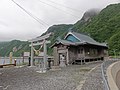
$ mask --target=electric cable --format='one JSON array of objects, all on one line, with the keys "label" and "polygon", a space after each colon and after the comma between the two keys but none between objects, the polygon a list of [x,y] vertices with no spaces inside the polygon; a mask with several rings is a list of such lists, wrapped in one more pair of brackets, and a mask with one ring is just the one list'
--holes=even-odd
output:
[{"label": "electric cable", "polygon": [[52,7],[59,10],[60,12],[60,9],[63,13],[68,14],[74,17],[78,17],[79,18],[78,16],[74,15],[73,14],[62,9],[56,7],[52,5],[39,0],[39,2],[43,3],[44,4]]},{"label": "electric cable", "polygon": [[50,26],[48,24],[34,15],[25,9],[13,0],[11,1],[13,2],[26,13],[39,23],[45,27]]},{"label": "electric cable", "polygon": [[80,11],[76,9],[69,7],[59,3],[54,2],[51,0],[47,0],[50,2],[58,5],[69,9],[73,11],[75,11],[79,13]]}]

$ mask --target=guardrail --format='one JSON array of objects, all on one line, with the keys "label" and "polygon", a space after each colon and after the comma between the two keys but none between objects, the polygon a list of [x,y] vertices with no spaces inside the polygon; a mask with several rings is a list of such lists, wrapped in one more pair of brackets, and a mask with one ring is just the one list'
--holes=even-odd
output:
[{"label": "guardrail", "polygon": [[104,72],[104,68],[105,62],[103,62],[101,66],[102,74],[103,81],[104,85],[104,90],[110,90],[109,87],[106,77],[105,73]]},{"label": "guardrail", "polygon": [[109,66],[110,65],[115,62],[119,60],[114,60],[116,59],[112,60],[108,60],[102,63],[101,66],[102,75],[104,86],[104,90],[110,90],[110,89],[107,78],[107,72],[106,74],[107,70],[107,69]]}]

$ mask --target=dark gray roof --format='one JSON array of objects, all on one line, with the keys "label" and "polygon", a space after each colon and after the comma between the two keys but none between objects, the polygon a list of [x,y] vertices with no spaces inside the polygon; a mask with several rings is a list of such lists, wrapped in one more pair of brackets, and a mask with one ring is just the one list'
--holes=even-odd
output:
[{"label": "dark gray roof", "polygon": [[[91,44],[101,46],[105,46],[106,47],[108,46],[104,43],[101,43],[97,42],[89,36],[82,34],[74,32],[70,32],[74,35],[81,41],[80,44],[82,43],[85,44],[86,43],[87,44]],[[76,42],[76,44],[79,44],[79,42]]]},{"label": "dark gray roof", "polygon": [[86,35],[74,32],[71,32],[78,38],[80,38],[78,39],[82,42],[88,42],[95,43],[97,42],[90,37]]},{"label": "dark gray roof", "polygon": [[55,43],[57,43],[57,44],[61,43],[65,45],[75,45],[75,43],[65,40],[61,40],[61,39]]},{"label": "dark gray roof", "polygon": [[[93,39],[90,37],[86,35],[74,32],[69,33],[73,35],[76,37],[76,38],[80,40],[80,42],[73,42],[63,39],[65,40],[58,39],[57,42],[52,45],[53,46],[57,44],[60,44],[61,43],[65,45],[75,45],[75,46],[79,45],[83,45],[88,44],[100,46],[106,47],[108,46],[104,43],[101,43],[97,42]],[[68,33],[67,35],[69,35]],[[66,37],[67,37],[67,36],[66,35]]]},{"label": "dark gray roof", "polygon": [[58,39],[53,45],[50,46],[52,47],[56,45],[61,43],[61,44],[69,46],[70,45],[75,45],[75,43],[65,40]]}]

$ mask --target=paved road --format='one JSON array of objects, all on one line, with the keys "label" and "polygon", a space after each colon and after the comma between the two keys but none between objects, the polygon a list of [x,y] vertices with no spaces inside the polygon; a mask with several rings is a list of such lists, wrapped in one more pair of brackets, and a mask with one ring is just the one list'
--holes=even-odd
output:
[{"label": "paved road", "polygon": [[116,79],[116,83],[119,89],[120,89],[120,70],[117,74]]},{"label": "paved road", "polygon": [[80,81],[84,80],[85,77],[88,76],[88,72],[94,67],[102,63],[100,62],[92,64],[91,63],[86,65],[74,65],[68,66],[64,68],[61,69],[63,70],[51,71],[46,72],[48,73],[43,74],[37,73],[38,68],[33,67],[29,68],[29,67],[16,68],[12,68],[0,69],[0,90],[74,90],[80,83]]}]

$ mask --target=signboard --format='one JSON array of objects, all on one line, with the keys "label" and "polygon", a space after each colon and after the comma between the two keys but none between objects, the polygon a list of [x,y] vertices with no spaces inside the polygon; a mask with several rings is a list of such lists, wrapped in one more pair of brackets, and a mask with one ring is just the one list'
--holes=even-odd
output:
[{"label": "signboard", "polygon": [[30,52],[24,52],[24,56],[29,57],[30,56]]}]

